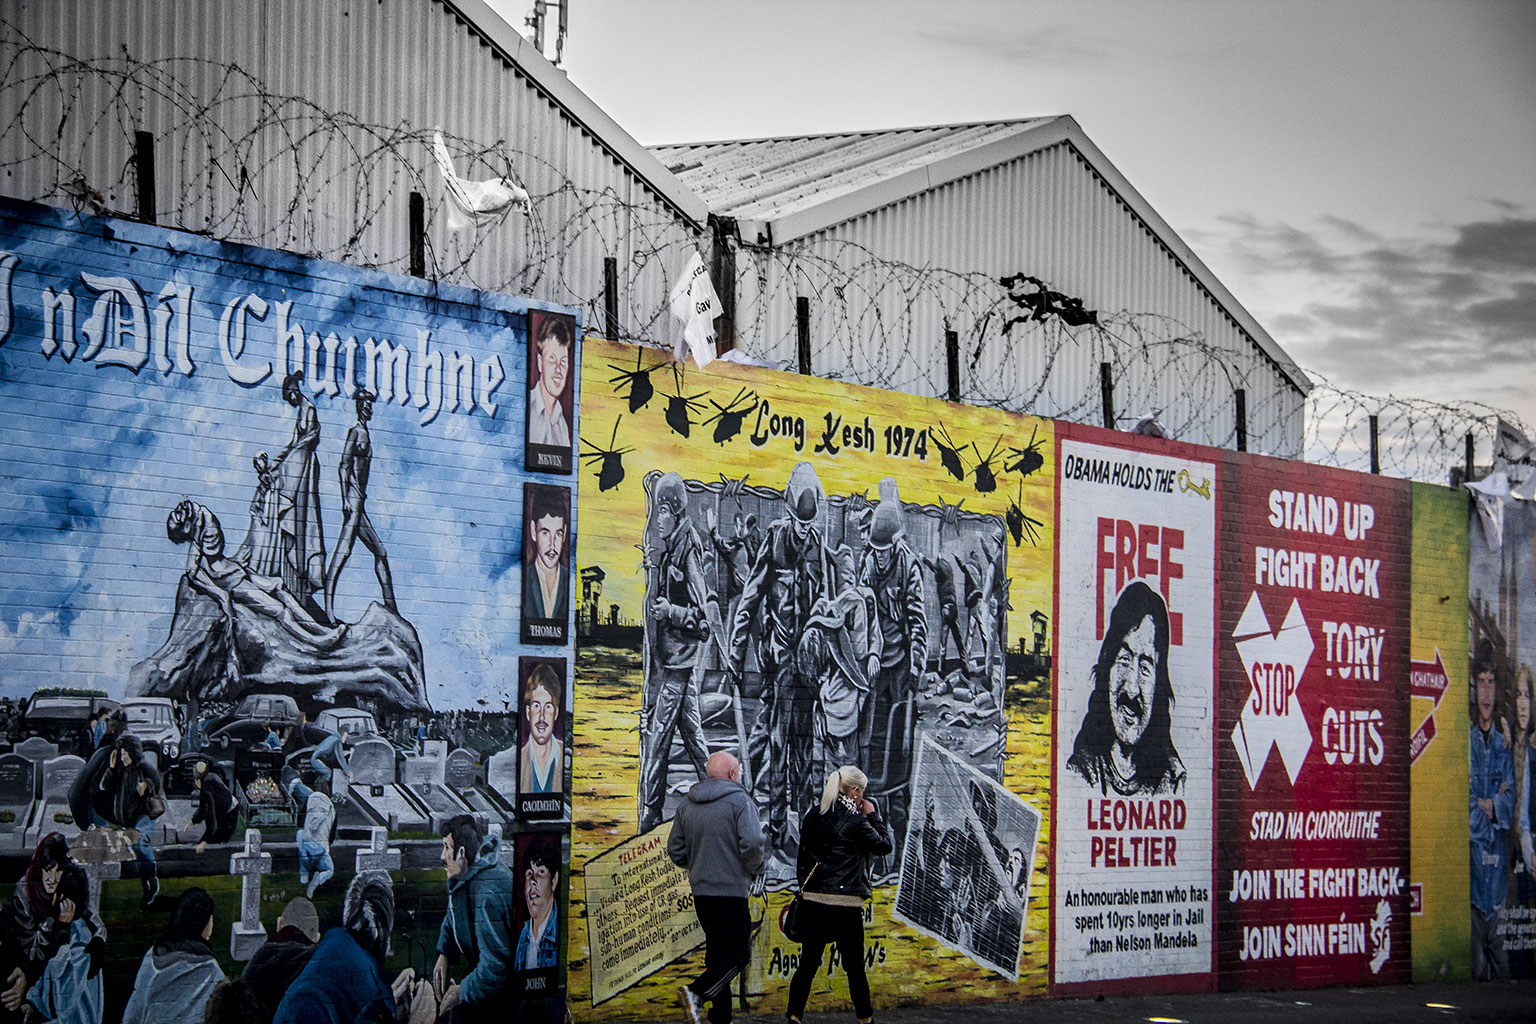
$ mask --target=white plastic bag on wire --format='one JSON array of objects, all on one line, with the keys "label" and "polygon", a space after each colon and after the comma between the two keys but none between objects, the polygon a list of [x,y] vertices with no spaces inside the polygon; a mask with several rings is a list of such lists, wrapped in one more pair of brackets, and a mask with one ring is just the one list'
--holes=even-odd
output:
[{"label": "white plastic bag on wire", "polygon": [[1524,500],[1536,500],[1536,447],[1519,427],[1506,421],[1501,416],[1497,421],[1493,447],[1493,470],[1506,474],[1510,485],[1510,496]]},{"label": "white plastic bag on wire", "polygon": [[1496,551],[1501,548],[1504,517],[1504,507],[1510,496],[1509,480],[1503,472],[1495,472],[1482,480],[1469,482],[1464,485],[1475,498],[1485,541],[1489,550]]},{"label": "white plastic bag on wire", "polygon": [[526,214],[531,208],[528,192],[505,178],[472,181],[460,178],[455,171],[453,163],[440,131],[435,131],[433,138],[434,155],[443,178],[445,202],[449,230],[457,232],[479,225],[491,223],[502,217],[509,208],[519,209]]}]

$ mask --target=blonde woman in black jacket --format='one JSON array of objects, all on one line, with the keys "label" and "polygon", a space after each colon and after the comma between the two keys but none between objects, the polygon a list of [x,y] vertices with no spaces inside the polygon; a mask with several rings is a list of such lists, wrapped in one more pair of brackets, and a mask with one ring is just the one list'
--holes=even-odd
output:
[{"label": "blonde woman in black jacket", "polygon": [[807,933],[799,963],[790,983],[787,1013],[788,1021],[799,1024],[826,945],[836,943],[846,975],[857,1020],[864,1024],[872,1020],[873,1009],[865,968],[863,937],[863,903],[871,897],[870,864],[873,858],[893,851],[892,833],[873,802],[866,798],[867,775],[855,766],[843,766],[829,775],[819,805],[808,811],[801,823],[797,873],[800,880]]}]

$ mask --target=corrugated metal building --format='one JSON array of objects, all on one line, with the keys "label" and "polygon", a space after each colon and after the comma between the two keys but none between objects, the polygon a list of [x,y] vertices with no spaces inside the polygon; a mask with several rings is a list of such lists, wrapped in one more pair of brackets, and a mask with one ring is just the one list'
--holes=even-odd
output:
[{"label": "corrugated metal building", "polygon": [[[727,243],[736,265],[738,338],[752,352],[792,363],[797,357],[796,298],[808,297],[813,371],[941,397],[949,386],[943,333],[957,334],[963,399],[1089,422],[1101,417],[1100,362],[1111,363],[1118,426],[1152,411],[1182,439],[1231,446],[1237,438],[1235,391],[1244,390],[1249,449],[1300,456],[1307,377],[1091,142],[1070,116],[976,124],[653,147],[669,168],[708,203],[712,214],[736,221]],[[1025,272],[1101,314],[1097,325],[1072,327],[1051,316],[1001,329],[1017,304],[998,301],[1000,277]]]},{"label": "corrugated metal building", "polygon": [[[944,331],[955,332],[961,399],[1095,423],[1101,419],[1100,364],[1109,363],[1118,420],[1157,410],[1179,438],[1232,446],[1238,439],[1235,392],[1244,392],[1249,449],[1299,456],[1306,377],[1068,117],[810,137],[643,148],[481,0],[205,0],[201,3],[21,0],[0,14],[5,76],[0,82],[0,188],[14,197],[140,213],[138,145],[153,140],[152,207],[158,223],[403,273],[411,267],[411,192],[422,194],[427,276],[584,307],[588,327],[604,331],[604,259],[616,261],[619,335],[670,347],[679,327],[666,311],[670,285],[695,247],[708,251],[730,314],[724,331],[749,354],[795,363],[797,297],[807,297],[813,372],[924,394],[949,393]],[[533,212],[458,234],[448,232],[429,141],[440,126],[465,178],[511,177],[529,190]],[[1020,312],[998,279],[1023,272],[1100,313],[1098,324],[1072,326],[1051,315],[1003,327]]]},{"label": "corrugated metal building", "polygon": [[[621,295],[634,302],[620,314],[628,333],[673,329],[655,314],[664,307],[668,276],[678,272],[707,226],[705,205],[481,0],[133,0],[24,0],[0,10],[0,45],[6,52],[0,123],[0,188],[14,197],[65,204],[94,198],[110,211],[137,213],[136,132],[154,139],[154,197],[157,222],[223,238],[401,272],[409,271],[409,194],[425,196],[427,274],[456,282],[584,307],[589,328],[603,324],[604,257],[616,258]],[[447,231],[430,144],[433,128],[442,128],[462,176],[477,179],[508,175],[533,197],[533,214],[456,235]]]}]

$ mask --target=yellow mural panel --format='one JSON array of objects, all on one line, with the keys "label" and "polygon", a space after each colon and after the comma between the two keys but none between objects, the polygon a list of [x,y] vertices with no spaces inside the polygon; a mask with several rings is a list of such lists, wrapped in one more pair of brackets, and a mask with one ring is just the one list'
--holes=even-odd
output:
[{"label": "yellow mural panel", "polygon": [[1413,487],[1413,544],[1410,671],[1411,897],[1411,937],[1414,981],[1469,977],[1471,966],[1469,851],[1467,818],[1447,811],[1462,806],[1469,779],[1468,753],[1469,727],[1466,669],[1468,662],[1468,499],[1463,491],[1417,483]]},{"label": "yellow mural panel", "polygon": [[[779,1012],[801,947],[783,940],[777,921],[792,892],[799,820],[831,766],[860,762],[895,831],[896,853],[875,863],[876,895],[866,909],[866,960],[876,1005],[1045,995],[1047,927],[1054,433],[1050,421],[724,362],[700,370],[657,351],[588,338],[583,348],[576,682],[569,969],[569,997],[593,1020],[675,1018],[677,986],[701,970],[700,933],[687,925],[686,882],[660,855],[673,810],[695,778],[702,753],[745,751],[745,780],[769,834],[766,893],[751,900],[754,956],[743,983],[754,1012]],[[810,999],[816,1011],[848,1005],[842,969],[824,961]]]}]

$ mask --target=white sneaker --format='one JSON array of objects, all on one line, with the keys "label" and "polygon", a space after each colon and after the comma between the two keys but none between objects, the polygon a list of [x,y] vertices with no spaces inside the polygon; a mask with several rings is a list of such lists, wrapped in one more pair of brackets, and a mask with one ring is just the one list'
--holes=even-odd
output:
[{"label": "white sneaker", "polygon": [[679,991],[681,1000],[686,1011],[689,1024],[703,1024],[703,1005],[701,999],[686,985],[680,987]]}]

